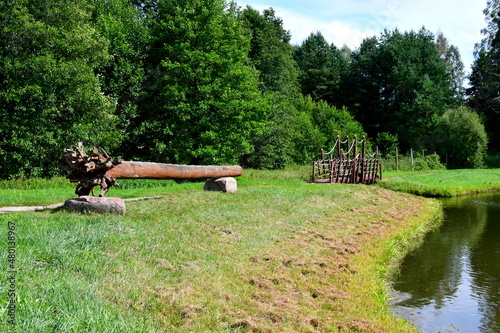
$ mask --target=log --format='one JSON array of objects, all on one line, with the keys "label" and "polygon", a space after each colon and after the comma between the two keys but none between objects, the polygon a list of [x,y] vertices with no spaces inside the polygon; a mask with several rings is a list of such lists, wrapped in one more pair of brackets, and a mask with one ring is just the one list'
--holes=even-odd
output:
[{"label": "log", "polygon": [[241,176],[243,172],[242,167],[237,165],[229,166],[212,166],[165,164],[161,163],[145,162],[124,161],[106,172],[105,176],[117,179],[180,179],[202,179],[228,177],[234,177]]},{"label": "log", "polygon": [[79,196],[87,196],[93,192],[95,186],[101,186],[100,198],[105,195],[111,186],[119,186],[115,179],[168,179],[172,180],[195,179],[203,179],[241,176],[243,172],[242,167],[237,165],[227,166],[216,166],[188,165],[170,164],[147,162],[123,161],[119,159],[111,158],[104,150],[96,148],[91,149],[87,155],[81,142],[78,146],[64,149],[62,159],[70,166],[70,172],[66,177],[72,182],[78,183],[75,192]]}]

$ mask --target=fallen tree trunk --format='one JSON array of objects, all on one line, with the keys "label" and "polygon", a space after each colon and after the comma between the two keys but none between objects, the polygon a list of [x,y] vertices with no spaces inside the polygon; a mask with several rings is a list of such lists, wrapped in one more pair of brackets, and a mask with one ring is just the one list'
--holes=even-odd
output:
[{"label": "fallen tree trunk", "polygon": [[243,170],[239,165],[227,166],[209,166],[168,164],[148,162],[122,161],[118,159],[111,158],[104,150],[95,148],[91,149],[87,155],[84,150],[83,146],[80,142],[77,147],[69,148],[64,150],[62,158],[70,166],[70,172],[66,177],[72,182],[78,183],[75,192],[78,196],[86,196],[93,192],[94,186],[101,186],[101,191],[99,196],[104,196],[111,186],[119,186],[115,179],[176,179],[180,180],[185,179],[203,179],[242,176]]},{"label": "fallen tree trunk", "polygon": [[234,177],[241,176],[243,172],[242,167],[237,165],[231,166],[212,166],[190,165],[166,164],[161,163],[145,162],[124,161],[107,171],[105,175],[117,179],[202,179],[228,177]]}]

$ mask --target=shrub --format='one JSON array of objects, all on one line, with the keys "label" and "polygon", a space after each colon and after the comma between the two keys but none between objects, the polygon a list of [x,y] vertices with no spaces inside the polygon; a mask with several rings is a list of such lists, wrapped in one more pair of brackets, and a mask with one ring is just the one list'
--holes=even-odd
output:
[{"label": "shrub", "polygon": [[482,165],[484,156],[486,152],[488,140],[484,125],[477,113],[465,107],[461,107],[456,109],[450,109],[445,112],[441,118],[439,126],[443,134],[443,139],[439,150],[447,155],[448,166],[454,168],[477,168]]},{"label": "shrub", "polygon": [[440,156],[436,154],[432,154],[424,157],[414,157],[413,164],[410,156],[406,155],[398,155],[398,163],[396,166],[396,159],[394,155],[389,155],[381,160],[385,171],[416,171],[437,170],[441,170],[446,169],[446,166],[440,162]]},{"label": "shrub", "polygon": [[485,157],[484,162],[487,168],[500,168],[500,154],[495,154],[497,155],[489,155]]}]

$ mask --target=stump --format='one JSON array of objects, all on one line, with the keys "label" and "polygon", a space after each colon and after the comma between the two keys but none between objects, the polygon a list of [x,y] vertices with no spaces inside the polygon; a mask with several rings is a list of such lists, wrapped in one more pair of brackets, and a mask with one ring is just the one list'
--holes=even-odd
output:
[{"label": "stump", "polygon": [[81,212],[81,213],[88,212],[103,214],[107,213],[112,214],[124,215],[126,211],[125,204],[123,199],[114,197],[100,197],[86,196],[82,196],[78,198],[69,199],[65,201],[64,206],[70,210],[70,211]]},{"label": "stump", "polygon": [[212,179],[208,179],[205,184],[204,186],[204,190],[207,191],[211,191],[226,192],[233,193],[237,192],[237,183],[235,178],[231,177],[220,177],[222,178]]}]

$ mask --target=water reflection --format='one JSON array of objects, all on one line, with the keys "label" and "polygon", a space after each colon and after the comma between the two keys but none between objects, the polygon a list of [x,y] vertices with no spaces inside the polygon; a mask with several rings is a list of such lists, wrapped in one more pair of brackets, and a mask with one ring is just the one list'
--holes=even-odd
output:
[{"label": "water reflection", "polygon": [[401,273],[394,285],[396,301],[394,309],[397,314],[406,318],[417,325],[424,332],[500,332],[500,242],[500,194],[487,194],[478,196],[443,200],[445,219],[442,227],[428,235],[423,245],[407,257],[402,265]]}]

